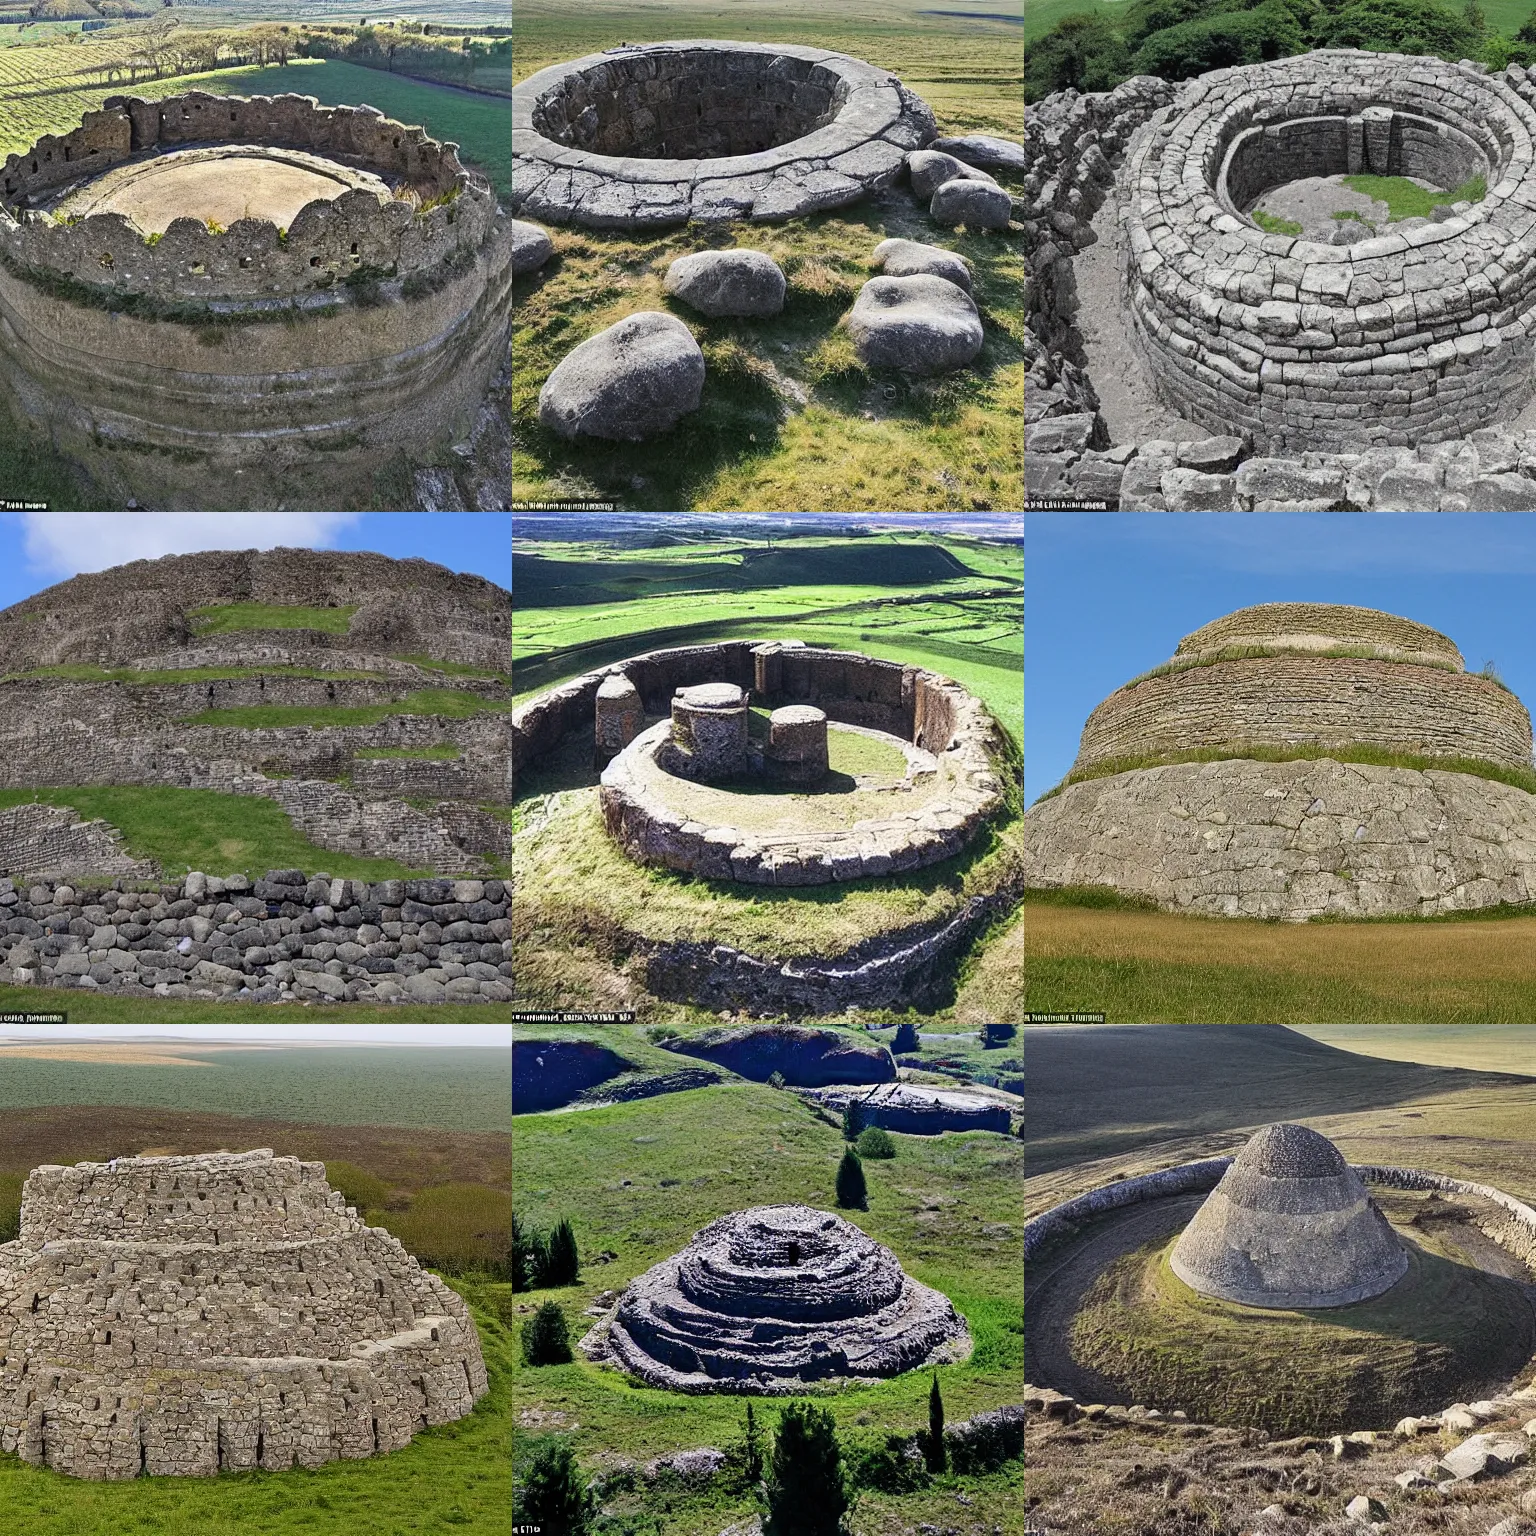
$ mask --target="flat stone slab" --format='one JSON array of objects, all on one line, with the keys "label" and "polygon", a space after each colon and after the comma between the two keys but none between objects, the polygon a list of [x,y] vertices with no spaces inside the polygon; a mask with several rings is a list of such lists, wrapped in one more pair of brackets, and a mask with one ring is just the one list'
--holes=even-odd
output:
[{"label": "flat stone slab", "polygon": [[637,228],[740,219],[774,222],[853,202],[893,182],[908,151],[925,145],[937,132],[931,109],[892,74],[851,56],[809,47],[698,40],[625,46],[549,67],[514,87],[512,210],[547,220],[599,228]]}]

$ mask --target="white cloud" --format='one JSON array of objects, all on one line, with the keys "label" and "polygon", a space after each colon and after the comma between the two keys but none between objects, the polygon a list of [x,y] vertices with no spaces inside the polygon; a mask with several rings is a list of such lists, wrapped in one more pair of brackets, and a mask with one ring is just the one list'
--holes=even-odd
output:
[{"label": "white cloud", "polygon": [[211,513],[135,512],[75,513],[25,513],[27,558],[39,572],[60,578],[100,570],[142,559],[212,550],[267,549],[277,547],[324,548],[333,546],[340,534],[357,523],[361,513]]}]

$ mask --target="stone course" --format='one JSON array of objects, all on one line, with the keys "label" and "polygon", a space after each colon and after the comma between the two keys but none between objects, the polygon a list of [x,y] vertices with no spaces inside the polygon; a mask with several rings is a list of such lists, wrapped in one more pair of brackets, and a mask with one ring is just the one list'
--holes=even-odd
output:
[{"label": "stone course", "polygon": [[513,209],[531,217],[598,228],[627,228],[738,219],[778,221],[846,204],[893,182],[908,151],[925,145],[936,133],[933,114],[897,77],[857,59],[818,48],[703,40],[629,45],[546,68],[513,88]]},{"label": "stone course", "polygon": [[510,892],[501,881],[433,879],[366,881],[277,869],[253,884],[244,874],[220,878],[193,871],[182,880],[140,889],[40,879],[28,885],[0,877],[0,983],[81,988],[118,996],[200,998],[240,1001],[506,1002],[512,999]]},{"label": "stone course", "polygon": [[948,1131],[986,1131],[1007,1135],[1011,1129],[1009,1104],[975,1093],[966,1093],[904,1083],[892,1083],[869,1090],[841,1087],[808,1090],[804,1096],[839,1113],[852,1102],[857,1104],[861,1122],[904,1134],[935,1135]]},{"label": "stone course", "polygon": [[94,1480],[318,1465],[398,1450],[421,1428],[465,1417],[489,1388],[478,1337],[465,1303],[383,1229],[367,1227],[325,1180],[324,1166],[262,1151],[37,1167],[25,1181],[19,1240],[0,1247],[0,1448],[36,1466]]},{"label": "stone course", "polygon": [[38,803],[0,810],[0,869],[19,876],[76,876],[89,873],[101,877],[153,878],[160,873],[154,861],[133,859],[122,847],[120,834],[103,820],[80,821],[71,808]]}]

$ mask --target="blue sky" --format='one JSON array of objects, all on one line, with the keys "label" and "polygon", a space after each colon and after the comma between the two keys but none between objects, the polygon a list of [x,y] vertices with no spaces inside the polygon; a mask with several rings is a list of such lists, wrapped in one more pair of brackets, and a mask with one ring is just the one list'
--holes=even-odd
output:
[{"label": "blue sky", "polygon": [[1380,608],[1429,625],[1451,637],[1472,670],[1491,660],[1528,708],[1536,706],[1536,517],[1522,514],[1074,514],[1045,512],[1025,517],[1026,795],[1030,802],[1058,782],[1070,768],[1084,721],[1095,706],[1128,679],[1170,658],[1183,635],[1236,608],[1271,601],[1333,602]]},{"label": "blue sky", "polygon": [[418,557],[510,587],[511,513],[162,513],[140,512],[76,513],[0,513],[0,609],[77,574],[161,555],[219,549],[290,547],[373,551],[397,558]]}]

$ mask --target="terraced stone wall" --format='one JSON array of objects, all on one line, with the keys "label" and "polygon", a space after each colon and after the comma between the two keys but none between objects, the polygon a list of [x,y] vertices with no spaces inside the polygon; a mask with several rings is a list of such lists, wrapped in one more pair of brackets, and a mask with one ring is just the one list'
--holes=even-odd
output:
[{"label": "terraced stone wall", "polygon": [[1390,659],[1431,661],[1449,665],[1458,672],[1465,669],[1459,649],[1444,635],[1414,621],[1377,610],[1340,604],[1268,603],[1240,609],[1208,623],[1182,639],[1175,652],[1176,657],[1205,655],[1229,646],[1268,645],[1299,649],[1314,649],[1343,645],[1369,645],[1392,653]]},{"label": "terraced stone wall", "polygon": [[1531,724],[1524,706],[1508,690],[1483,677],[1404,663],[1298,654],[1224,661],[1145,679],[1112,695],[1094,710],[1084,728],[1074,772],[1111,760],[1246,743],[1278,746],[1365,744],[1416,755],[1470,757],[1522,769],[1532,766]]},{"label": "terraced stone wall", "polygon": [[160,872],[153,861],[133,858],[124,850],[118,831],[103,820],[81,821],[72,809],[38,803],[0,810],[0,871],[23,875],[55,873],[61,877],[87,873],[102,877],[151,878]]}]

